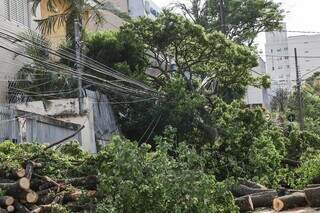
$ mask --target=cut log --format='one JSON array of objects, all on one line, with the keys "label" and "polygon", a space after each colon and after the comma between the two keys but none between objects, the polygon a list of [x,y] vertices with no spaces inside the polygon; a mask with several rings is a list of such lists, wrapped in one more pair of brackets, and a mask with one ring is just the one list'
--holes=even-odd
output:
[{"label": "cut log", "polygon": [[290,195],[282,196],[284,197],[275,198],[273,201],[273,209],[277,211],[287,210],[290,209],[298,207],[305,207],[307,204],[306,198],[304,193],[298,192]]},{"label": "cut log", "polygon": [[91,198],[96,196],[97,192],[98,191],[93,190],[84,192],[80,190],[77,190],[77,191],[70,193],[66,193],[63,198],[63,203],[73,202],[78,200],[81,196],[91,197]]},{"label": "cut log", "polygon": [[34,166],[32,161],[26,161],[26,176],[25,174],[26,178],[29,178],[27,179],[31,180],[33,172]]},{"label": "cut log", "polygon": [[235,199],[235,203],[239,208],[240,212],[242,212],[253,211],[254,209],[253,203],[252,202],[251,197],[252,196],[249,195],[245,196],[238,198]]},{"label": "cut log", "polygon": [[36,203],[38,201],[38,197],[39,198],[37,193],[29,189],[30,190],[25,190],[25,191],[20,189],[20,190],[12,190],[7,191],[7,194],[12,196],[18,200],[28,203]]},{"label": "cut log", "polygon": [[77,178],[65,179],[59,180],[56,182],[60,183],[69,184],[75,187],[83,187],[89,190],[93,190],[97,189],[98,181],[98,177],[94,175],[92,175],[90,176]]},{"label": "cut log", "polygon": [[53,192],[57,192],[59,188],[58,186],[55,186],[53,187],[39,191],[36,193],[40,196],[43,196]]},{"label": "cut log", "polygon": [[20,213],[30,213],[30,210],[28,209],[23,205],[19,202],[16,201],[14,204],[15,212]]},{"label": "cut log", "polygon": [[8,206],[7,206],[6,210],[9,212],[14,212],[15,209],[14,206],[10,205]]},{"label": "cut log", "polygon": [[231,191],[235,197],[241,197],[247,195],[258,193],[272,191],[274,190],[262,189],[252,188],[241,184],[240,185],[234,186],[231,190]]},{"label": "cut log", "polygon": [[248,187],[258,189],[267,190],[267,187],[264,186],[258,183],[252,182],[254,181],[246,180],[240,180],[239,183]]},{"label": "cut log", "polygon": [[320,187],[316,187],[318,188],[309,188],[304,190],[306,198],[306,199],[308,203],[311,207],[320,207]]},{"label": "cut log", "polygon": [[278,195],[276,191],[266,191],[268,192],[263,192],[250,195],[254,208],[267,207],[272,207],[273,203],[273,201],[277,196]]},{"label": "cut log", "polygon": [[21,168],[19,169],[18,169],[12,172],[12,175],[16,178],[20,178],[24,177],[26,173],[25,169]]},{"label": "cut log", "polygon": [[320,184],[310,184],[305,187],[307,188],[315,188],[320,187]]},{"label": "cut log", "polygon": [[0,197],[0,206],[4,207],[12,205],[14,202],[14,198],[10,196],[2,196],[4,197]]},{"label": "cut log", "polygon": [[30,180],[24,177],[22,178],[21,178],[17,181],[13,183],[0,183],[0,188],[4,190],[28,190],[30,187]]}]

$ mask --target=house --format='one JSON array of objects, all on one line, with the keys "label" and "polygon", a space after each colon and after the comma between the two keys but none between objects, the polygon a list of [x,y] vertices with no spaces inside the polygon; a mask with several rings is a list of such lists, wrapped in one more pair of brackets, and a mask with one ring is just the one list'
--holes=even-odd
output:
[{"label": "house", "polygon": [[6,103],[6,99],[8,88],[8,81],[14,79],[17,72],[23,65],[26,59],[12,52],[7,50],[19,50],[19,46],[12,44],[12,40],[8,39],[8,37],[2,33],[11,34],[15,34],[24,32],[28,30],[32,30],[36,28],[36,24],[32,21],[31,12],[31,8],[32,4],[30,1],[20,0],[0,0],[0,103]]}]

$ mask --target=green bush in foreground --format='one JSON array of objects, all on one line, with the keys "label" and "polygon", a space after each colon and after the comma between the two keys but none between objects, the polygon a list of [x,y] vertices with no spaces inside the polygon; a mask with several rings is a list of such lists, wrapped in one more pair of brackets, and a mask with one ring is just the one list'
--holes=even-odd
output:
[{"label": "green bush in foreground", "polygon": [[193,150],[184,145],[179,145],[175,154],[176,158],[170,157],[168,154],[171,148],[162,137],[157,139],[161,142],[156,151],[151,151],[150,145],[143,145],[139,147],[137,143],[124,140],[119,137],[114,137],[112,141],[98,156],[98,162],[102,162],[99,168],[101,175],[101,192],[105,195],[103,200],[99,203],[97,212],[192,212],[236,212],[238,211],[234,204],[233,197],[224,184],[216,181],[214,176],[205,174],[203,170],[203,161],[199,155]]}]

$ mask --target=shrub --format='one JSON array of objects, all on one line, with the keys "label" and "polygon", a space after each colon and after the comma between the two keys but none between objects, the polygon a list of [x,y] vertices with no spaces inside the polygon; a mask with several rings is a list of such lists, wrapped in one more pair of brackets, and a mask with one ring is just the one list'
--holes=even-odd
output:
[{"label": "shrub", "polygon": [[176,158],[170,157],[168,154],[172,147],[162,138],[158,138],[159,144],[156,151],[152,152],[150,146],[145,144],[139,147],[138,144],[121,138],[118,136],[113,138],[111,143],[99,154],[98,159],[101,164],[99,168],[101,175],[101,191],[105,197],[98,205],[98,212],[201,212],[237,212],[232,196],[224,184],[216,181],[214,176],[204,173],[202,159],[194,149],[190,149],[185,145],[179,145],[175,152]]}]

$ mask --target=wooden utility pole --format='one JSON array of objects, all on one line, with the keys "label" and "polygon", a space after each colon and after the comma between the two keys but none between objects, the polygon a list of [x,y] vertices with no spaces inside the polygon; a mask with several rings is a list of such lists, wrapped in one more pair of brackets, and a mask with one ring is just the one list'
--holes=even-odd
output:
[{"label": "wooden utility pole", "polygon": [[74,21],[75,40],[75,44],[76,62],[75,67],[78,74],[78,79],[79,101],[79,109],[80,115],[83,111],[83,103],[82,84],[82,79],[81,60],[82,60],[81,53],[81,35],[80,22],[78,18],[75,18]]},{"label": "wooden utility pole", "polygon": [[220,10],[220,20],[221,28],[223,33],[226,34],[225,18],[224,7],[224,0],[220,0],[219,6]]},{"label": "wooden utility pole", "polygon": [[297,100],[299,112],[298,119],[299,119],[300,129],[303,130],[304,128],[304,119],[303,106],[303,102],[301,90],[301,81],[299,68],[298,63],[297,50],[298,49],[294,48],[295,60],[296,69],[296,73],[297,91]]}]

